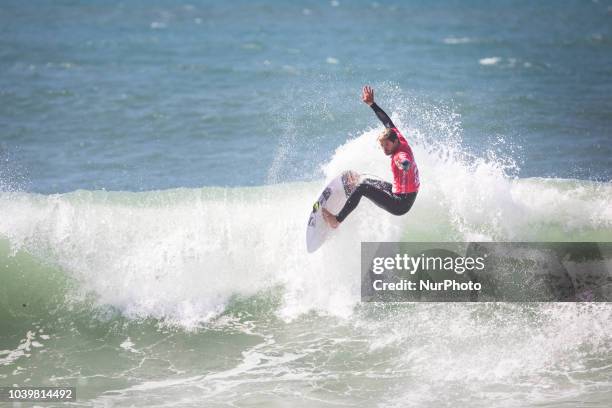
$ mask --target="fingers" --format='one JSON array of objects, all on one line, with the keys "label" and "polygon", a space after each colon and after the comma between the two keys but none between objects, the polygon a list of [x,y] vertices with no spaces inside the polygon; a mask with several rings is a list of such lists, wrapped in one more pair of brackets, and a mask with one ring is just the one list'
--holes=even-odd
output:
[{"label": "fingers", "polygon": [[369,85],[365,85],[362,90],[362,100],[367,103],[373,102],[374,100],[374,90]]}]

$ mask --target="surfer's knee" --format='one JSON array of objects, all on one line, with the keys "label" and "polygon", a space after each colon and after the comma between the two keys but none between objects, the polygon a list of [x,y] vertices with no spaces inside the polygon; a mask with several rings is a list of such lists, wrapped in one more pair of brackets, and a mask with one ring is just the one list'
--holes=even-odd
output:
[{"label": "surfer's knee", "polygon": [[413,205],[416,198],[416,194],[414,194],[407,197],[403,198],[399,205],[393,209],[392,214],[399,216],[403,215],[409,212]]},{"label": "surfer's knee", "polygon": [[357,186],[356,190],[358,190],[362,194],[376,190],[381,190],[377,186],[373,181],[369,179],[365,179]]},{"label": "surfer's knee", "polygon": [[404,215],[409,212],[410,208],[411,207],[397,207],[399,208],[394,208],[390,211],[391,213],[392,214],[396,216],[400,216]]},{"label": "surfer's knee", "polygon": [[370,187],[370,185],[366,183],[362,182],[358,184],[355,189],[351,195],[359,196],[363,196]]}]

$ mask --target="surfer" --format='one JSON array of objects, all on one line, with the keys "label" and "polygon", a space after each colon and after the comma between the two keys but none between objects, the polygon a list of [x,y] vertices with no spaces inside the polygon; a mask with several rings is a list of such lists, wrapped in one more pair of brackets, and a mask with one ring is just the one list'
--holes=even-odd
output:
[{"label": "surfer", "polygon": [[395,215],[402,215],[408,212],[414,203],[420,186],[418,169],[411,149],[408,143],[385,112],[374,102],[374,91],[370,86],[365,86],[362,91],[362,101],[372,108],[378,118],[385,125],[385,130],[378,136],[378,140],[385,154],[391,158],[391,169],[393,176],[393,184],[380,180],[365,178],[354,190],[339,213],[335,215],[329,212],[326,208],[322,208],[322,215],[330,227],[335,228],[356,208],[363,195],[380,207]]}]

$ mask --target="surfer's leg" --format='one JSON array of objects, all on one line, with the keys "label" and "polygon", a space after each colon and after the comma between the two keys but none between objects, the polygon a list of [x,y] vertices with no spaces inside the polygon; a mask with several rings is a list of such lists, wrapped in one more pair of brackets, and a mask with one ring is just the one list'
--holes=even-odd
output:
[{"label": "surfer's leg", "polygon": [[397,216],[402,215],[408,212],[412,206],[416,198],[417,192],[402,194],[396,194],[392,192],[392,185],[387,182],[375,181],[378,183],[373,187],[381,187],[379,188],[369,188],[363,194],[372,201],[376,205],[392,214]]},{"label": "surfer's leg", "polygon": [[364,179],[355,189],[351,195],[350,195],[341,211],[336,215],[336,220],[341,223],[358,205],[366,189],[371,185],[372,179]]},{"label": "surfer's leg", "polygon": [[351,195],[342,209],[336,217],[337,221],[341,222],[356,208],[360,201],[362,196],[369,198],[374,203],[378,206],[395,215],[403,215],[410,209],[416,197],[416,193],[403,194],[399,195],[392,192],[392,185],[385,181],[370,179],[364,179]]}]

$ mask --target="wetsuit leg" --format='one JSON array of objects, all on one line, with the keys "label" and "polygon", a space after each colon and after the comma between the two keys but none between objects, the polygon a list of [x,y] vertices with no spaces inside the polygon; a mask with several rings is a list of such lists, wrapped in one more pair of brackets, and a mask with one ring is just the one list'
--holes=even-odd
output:
[{"label": "wetsuit leg", "polygon": [[372,179],[364,179],[351,195],[342,209],[335,218],[341,222],[356,208],[360,201],[362,196],[369,198],[374,203],[378,206],[395,215],[402,215],[409,211],[418,193],[396,194],[392,193],[392,185],[384,181]]}]

